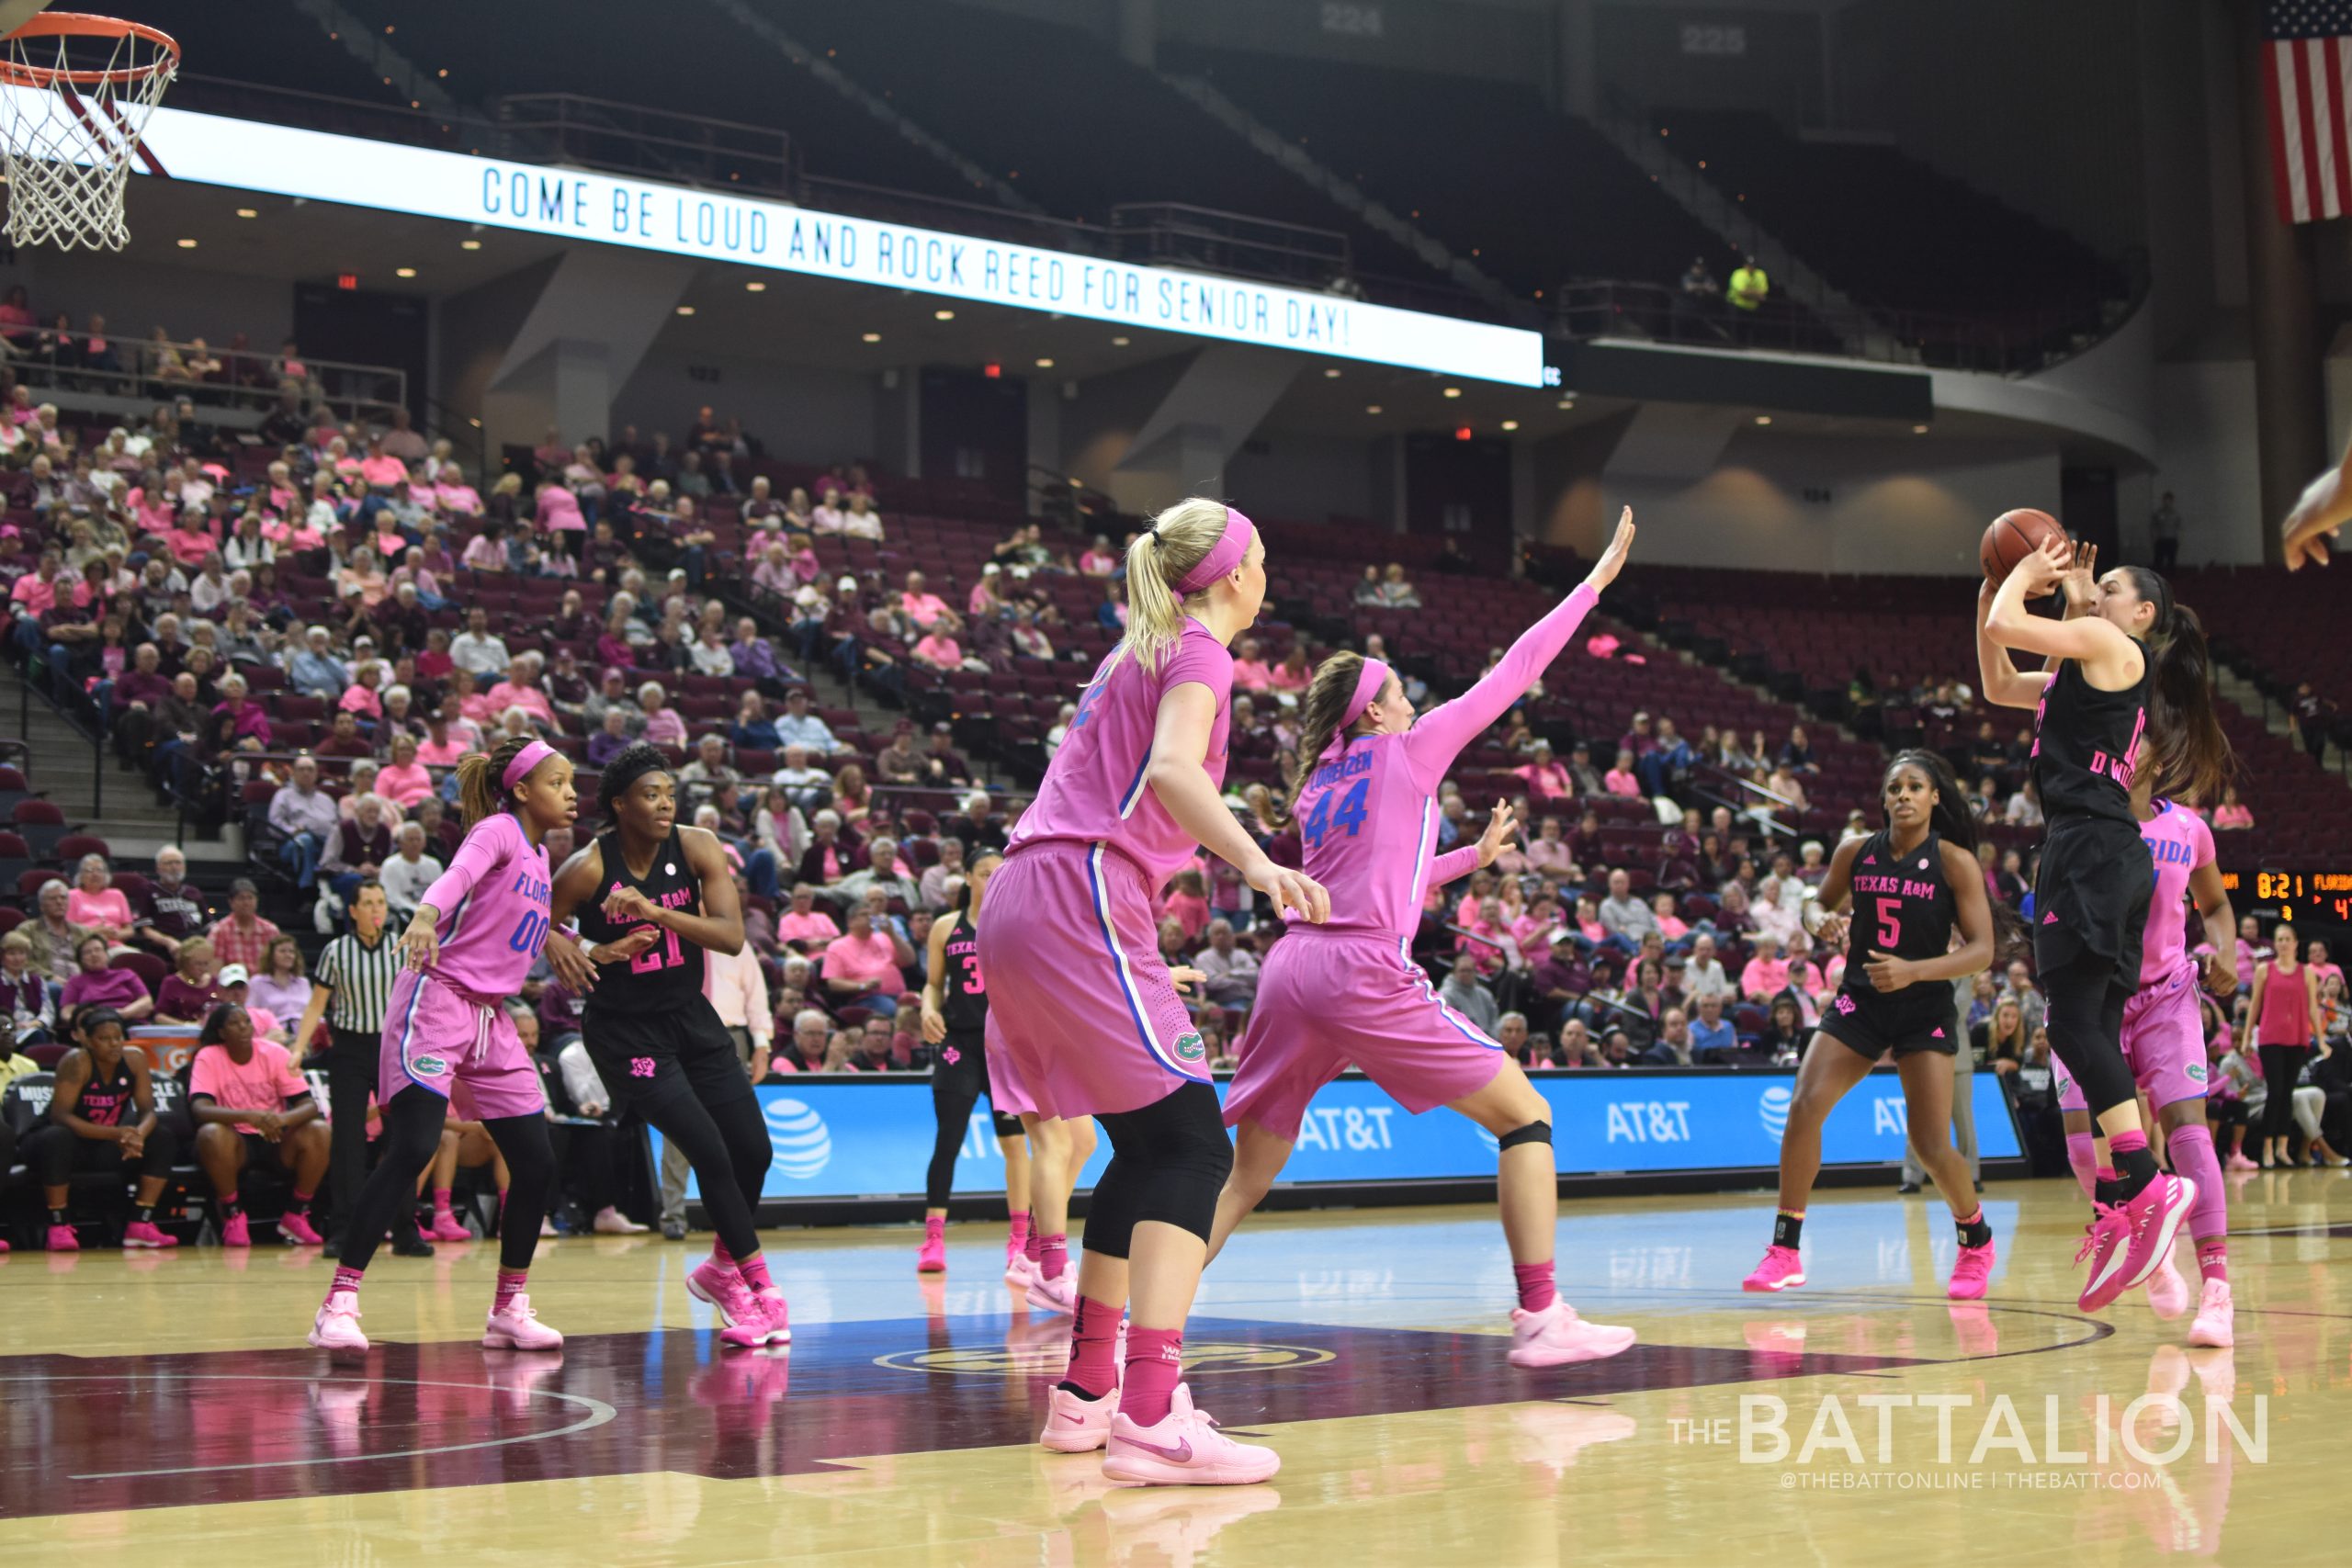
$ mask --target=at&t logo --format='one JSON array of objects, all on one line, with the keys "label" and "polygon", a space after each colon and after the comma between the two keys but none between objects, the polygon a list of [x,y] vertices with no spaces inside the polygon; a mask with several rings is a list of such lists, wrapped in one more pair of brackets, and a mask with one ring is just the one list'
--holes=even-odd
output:
[{"label": "at&t logo", "polygon": [[1792,1100],[1792,1091],[1787,1085],[1772,1085],[1764,1090],[1759,1100],[1758,1115],[1761,1125],[1777,1145],[1784,1135]]},{"label": "at&t logo", "polygon": [[778,1098],[767,1103],[764,1112],[773,1145],[772,1168],[788,1179],[805,1181],[816,1178],[828,1165],[833,1149],[829,1132],[820,1113],[805,1103],[790,1098]]}]

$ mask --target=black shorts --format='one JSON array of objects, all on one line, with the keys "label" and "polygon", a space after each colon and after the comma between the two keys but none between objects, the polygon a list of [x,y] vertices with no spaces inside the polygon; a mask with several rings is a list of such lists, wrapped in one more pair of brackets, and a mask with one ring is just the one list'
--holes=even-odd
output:
[{"label": "black shorts", "polygon": [[246,1152],[248,1166],[276,1167],[283,1163],[283,1156],[286,1146],[283,1143],[274,1145],[258,1134],[248,1133],[237,1134]]},{"label": "black shorts", "polygon": [[968,1032],[950,1032],[936,1051],[933,1071],[933,1101],[953,1098],[969,1106],[982,1098],[989,1099],[994,1134],[999,1138],[1021,1137],[1024,1129],[1017,1117],[1005,1114],[996,1105],[989,1087],[984,1032],[977,1030]]},{"label": "black shorts", "polygon": [[1841,989],[1823,1016],[1819,1031],[1873,1062],[1882,1053],[1891,1050],[1897,1060],[1924,1051],[1956,1055],[1961,1041],[1957,1012],[1948,982],[1928,982],[1944,994],[1940,1009],[1891,999],[1881,992]]},{"label": "black shorts", "polygon": [[614,1101],[615,1110],[657,1108],[683,1094],[710,1105],[752,1092],[748,1073],[731,1035],[707,999],[697,997],[680,1009],[647,1014],[590,1012],[584,1019],[582,1038],[598,1075]]},{"label": "black shorts", "polygon": [[2073,817],[2052,824],[2046,838],[2035,886],[2032,921],[2037,972],[2045,975],[2075,964],[2086,953],[2112,964],[2114,982],[2128,990],[2138,988],[2143,935],[2154,886],[2154,868],[2135,824],[2101,818]]}]

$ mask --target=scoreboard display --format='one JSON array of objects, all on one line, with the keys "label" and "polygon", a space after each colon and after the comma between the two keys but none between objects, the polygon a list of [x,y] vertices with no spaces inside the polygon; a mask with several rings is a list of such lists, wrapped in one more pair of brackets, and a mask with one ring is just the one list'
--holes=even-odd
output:
[{"label": "scoreboard display", "polygon": [[2337,869],[2307,868],[2289,870],[2223,871],[2223,882],[2236,913],[2259,915],[2263,919],[2352,926],[2352,866]]}]

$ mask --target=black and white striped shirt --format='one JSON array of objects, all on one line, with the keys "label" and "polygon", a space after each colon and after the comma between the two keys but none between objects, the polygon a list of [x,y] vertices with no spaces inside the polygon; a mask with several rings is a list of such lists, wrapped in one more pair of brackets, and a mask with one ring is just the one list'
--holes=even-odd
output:
[{"label": "black and white striped shirt", "polygon": [[314,972],[314,982],[332,991],[325,1019],[332,1029],[344,1032],[379,1034],[382,1029],[392,985],[402,965],[402,951],[389,926],[371,948],[349,933],[328,943],[322,951]]}]

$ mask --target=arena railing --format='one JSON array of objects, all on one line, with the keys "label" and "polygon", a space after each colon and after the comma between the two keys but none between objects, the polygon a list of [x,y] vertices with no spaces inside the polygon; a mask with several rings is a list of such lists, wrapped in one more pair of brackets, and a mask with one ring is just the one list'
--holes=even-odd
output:
[{"label": "arena railing", "polygon": [[[206,345],[200,352],[221,362],[221,379],[166,379],[156,375],[166,346],[187,361],[199,352],[194,343],[108,335],[107,339],[122,369],[94,369],[62,358],[55,328],[21,328],[4,339],[7,362],[21,381],[62,393],[76,392],[127,399],[143,404],[189,399],[207,410],[232,409],[262,415],[277,406],[286,385],[277,368],[282,355]],[[345,420],[384,420],[394,409],[407,407],[408,381],[405,370],[393,367],[320,359],[305,355],[299,357],[320,400]],[[77,342],[88,333],[73,329],[65,335]]]}]

